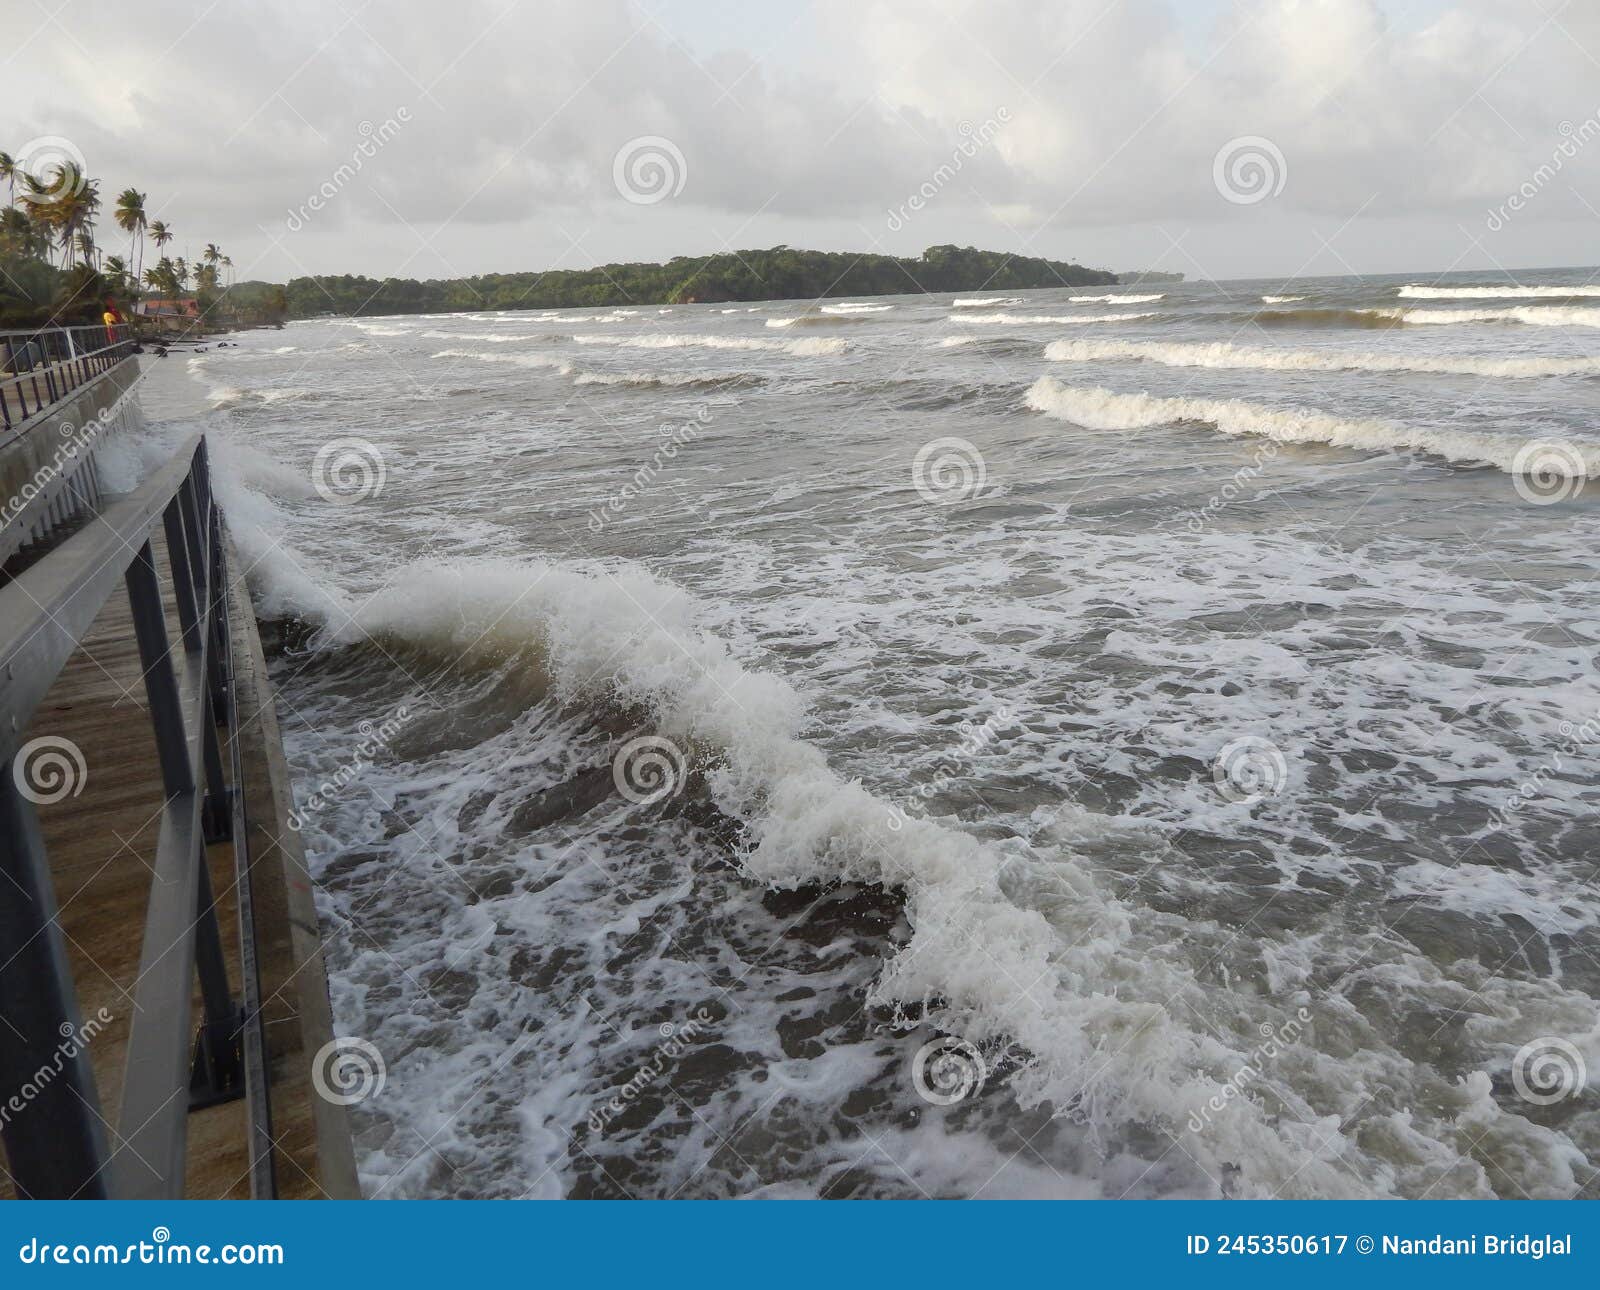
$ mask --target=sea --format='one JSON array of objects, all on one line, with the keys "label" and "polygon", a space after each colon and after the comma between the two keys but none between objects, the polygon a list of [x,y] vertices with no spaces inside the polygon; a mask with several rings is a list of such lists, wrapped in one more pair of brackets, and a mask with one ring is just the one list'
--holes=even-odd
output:
[{"label": "sea", "polygon": [[1140,285],[876,298],[314,319],[144,361],[147,430],[106,453],[107,486],[127,489],[177,438],[204,429],[233,541],[267,638],[341,1039],[317,1086],[349,1108],[364,1191],[374,1197],[1600,1197],[1600,686],[1596,682],[1600,474],[1600,269]]}]

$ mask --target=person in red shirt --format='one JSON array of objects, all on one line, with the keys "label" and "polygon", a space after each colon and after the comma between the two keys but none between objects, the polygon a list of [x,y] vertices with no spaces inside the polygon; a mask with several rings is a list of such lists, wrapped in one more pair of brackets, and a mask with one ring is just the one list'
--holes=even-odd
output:
[{"label": "person in red shirt", "polygon": [[120,327],[124,323],[124,319],[117,307],[113,298],[109,296],[104,301],[105,308],[102,318],[105,326],[108,345],[114,345],[120,338]]}]

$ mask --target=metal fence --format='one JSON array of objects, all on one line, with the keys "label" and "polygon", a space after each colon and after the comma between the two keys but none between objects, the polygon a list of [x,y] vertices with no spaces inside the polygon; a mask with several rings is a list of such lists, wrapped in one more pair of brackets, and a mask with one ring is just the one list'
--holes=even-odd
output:
[{"label": "metal fence", "polygon": [[15,331],[0,331],[0,429],[10,430],[66,396],[96,376],[135,352],[136,345],[130,324],[64,326]]},{"label": "metal fence", "polygon": [[[241,938],[252,948],[247,840],[241,791],[221,516],[213,501],[204,439],[197,437],[136,491],[101,508],[98,517],[0,588],[0,994],[8,1024],[0,1027],[0,1101],[49,1067],[60,1072],[36,1089],[27,1113],[4,1119],[3,1132],[9,1171],[19,1193],[39,1197],[182,1197],[189,1110],[241,1094],[248,1099],[252,1194],[273,1196],[270,1128],[258,984],[249,952],[237,995],[228,977],[206,855],[206,844],[231,837],[241,896]],[[79,1008],[35,805],[21,790],[14,759],[49,688],[120,585],[126,591],[159,759],[163,806],[148,900],[115,1144],[108,1142],[92,1068],[82,1047],[62,1062],[62,1037],[79,1029]],[[165,536],[166,573],[177,611],[181,639],[170,643],[153,538],[159,523]],[[197,1039],[190,1003],[197,976],[203,1005]],[[232,773],[225,769],[219,722],[226,726]]]}]

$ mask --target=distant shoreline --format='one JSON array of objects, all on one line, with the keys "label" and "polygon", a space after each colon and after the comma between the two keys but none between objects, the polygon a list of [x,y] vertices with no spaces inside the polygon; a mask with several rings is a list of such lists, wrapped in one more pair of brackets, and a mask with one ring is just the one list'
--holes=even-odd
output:
[{"label": "distant shoreline", "polygon": [[[696,257],[677,257],[664,263],[609,264],[591,269],[480,275],[465,278],[424,281],[344,275],[319,275],[292,279],[285,288],[288,318],[577,308],[758,302],[895,295],[1009,291],[1124,284],[1122,275],[1073,263],[949,245],[930,247],[918,259],[859,253],[796,250],[785,246]],[[1156,281],[1156,274],[1128,274],[1126,279]]]}]

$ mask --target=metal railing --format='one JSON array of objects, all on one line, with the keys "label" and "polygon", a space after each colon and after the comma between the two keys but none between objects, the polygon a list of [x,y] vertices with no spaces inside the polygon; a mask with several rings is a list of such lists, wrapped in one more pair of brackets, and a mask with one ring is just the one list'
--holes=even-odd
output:
[{"label": "metal railing", "polygon": [[[196,437],[133,493],[104,507],[95,523],[75,533],[0,589],[0,992],[8,1025],[0,1026],[0,1105],[33,1079],[35,1106],[1,1124],[10,1175],[19,1194],[41,1197],[177,1198],[184,1194],[188,1111],[243,1094],[249,1102],[252,1191],[261,1198],[273,1195],[269,1106],[249,904],[249,862],[240,775],[222,518],[213,500],[204,438]],[[16,758],[30,723],[66,663],[121,584],[126,590],[160,765],[162,814],[146,911],[119,1115],[111,1144],[85,1047],[62,1062],[62,1036],[79,1033],[79,1007],[34,801],[22,791]],[[239,886],[245,969],[238,999],[230,987],[205,847],[231,837]],[[165,537],[166,569],[180,628],[178,643],[170,643],[153,538],[158,522]],[[203,1005],[197,1034],[190,1015],[196,977]],[[218,721],[227,724],[231,783],[218,736]],[[36,1076],[47,1066],[60,1072],[40,1086]]]},{"label": "metal railing", "polygon": [[10,430],[60,400],[102,372],[136,352],[136,344],[130,324],[49,327],[15,331],[0,331],[0,429]]}]

